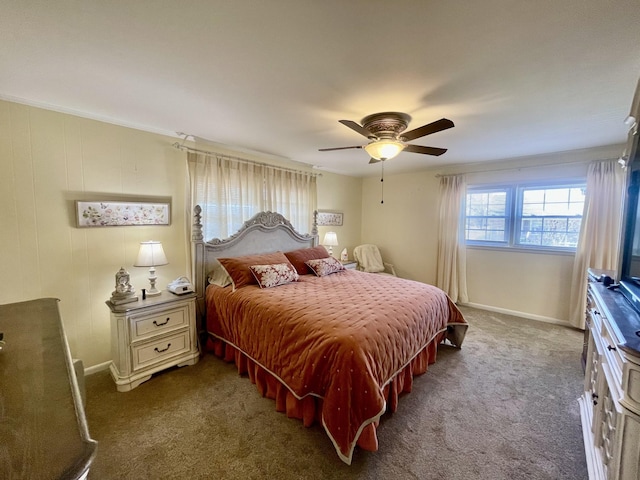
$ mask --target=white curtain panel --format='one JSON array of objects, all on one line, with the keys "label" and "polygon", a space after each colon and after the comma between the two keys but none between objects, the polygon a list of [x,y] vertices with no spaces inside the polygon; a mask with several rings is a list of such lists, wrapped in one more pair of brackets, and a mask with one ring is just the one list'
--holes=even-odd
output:
[{"label": "white curtain panel", "polygon": [[226,238],[238,231],[244,222],[260,211],[272,211],[282,214],[300,233],[310,233],[312,229],[313,212],[317,207],[317,190],[315,174],[289,170],[220,155],[187,152],[189,179],[189,218],[192,218],[194,205],[202,206],[203,238],[208,241],[214,238]]},{"label": "white curtain panel", "polygon": [[312,233],[313,214],[317,207],[317,184],[315,175],[302,172],[291,171],[266,166],[264,170],[265,183],[264,181],[265,194],[263,206],[264,210],[277,211],[290,221],[297,231],[304,233]]},{"label": "white curtain panel", "polygon": [[466,183],[463,175],[441,176],[440,185],[439,218],[438,239],[437,272],[436,285],[448,294],[452,301],[464,303],[468,301],[466,277],[466,251],[464,239],[464,229],[462,224],[464,200],[466,193]]},{"label": "white curtain panel", "polygon": [[577,328],[584,329],[585,323],[587,280],[587,272],[588,268],[616,270],[618,263],[619,246],[624,193],[626,186],[626,173],[615,160],[594,162],[589,165],[587,176],[587,183],[584,210],[574,264],[572,279],[570,301],[569,322]]},{"label": "white curtain panel", "polygon": [[200,153],[187,152],[190,187],[190,212],[197,204],[202,207],[203,236],[206,242],[215,238],[227,238],[238,230],[243,223],[261,210],[263,191],[262,167],[253,163],[239,162],[227,157],[208,155]]}]

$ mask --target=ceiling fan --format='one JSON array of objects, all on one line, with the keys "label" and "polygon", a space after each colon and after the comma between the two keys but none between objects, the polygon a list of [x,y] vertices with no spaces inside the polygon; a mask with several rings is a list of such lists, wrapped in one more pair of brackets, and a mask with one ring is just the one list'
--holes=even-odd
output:
[{"label": "ceiling fan", "polygon": [[350,120],[339,120],[340,123],[368,138],[371,142],[366,145],[318,149],[321,151],[327,151],[349,149],[365,149],[371,157],[370,163],[375,163],[393,158],[403,151],[438,156],[444,154],[448,149],[409,144],[406,142],[447,129],[454,127],[454,123],[448,119],[444,118],[404,133],[411,119],[408,114],[397,112],[384,112],[369,115],[362,119],[362,125]]}]

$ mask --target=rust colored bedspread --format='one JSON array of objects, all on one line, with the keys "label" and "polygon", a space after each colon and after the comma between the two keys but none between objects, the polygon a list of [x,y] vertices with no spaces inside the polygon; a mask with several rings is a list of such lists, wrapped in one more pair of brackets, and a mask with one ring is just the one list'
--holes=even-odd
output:
[{"label": "rust colored bedspread", "polygon": [[[267,289],[252,285],[236,289],[209,286],[207,290],[207,326],[209,334],[233,346],[283,383],[298,400],[313,396],[322,398],[321,420],[341,459],[350,464],[356,441],[366,427],[377,421],[385,411],[388,388],[396,376],[439,340],[446,336],[459,348],[468,325],[459,311],[442,290],[430,285],[394,277],[346,270],[326,277],[303,275],[298,282]],[[426,361],[431,364],[435,359],[435,348]]]}]

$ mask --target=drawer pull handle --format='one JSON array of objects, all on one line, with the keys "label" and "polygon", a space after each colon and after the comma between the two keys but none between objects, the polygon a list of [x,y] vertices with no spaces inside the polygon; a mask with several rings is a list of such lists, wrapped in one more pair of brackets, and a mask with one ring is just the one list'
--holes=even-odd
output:
[{"label": "drawer pull handle", "polygon": [[162,349],[158,349],[156,346],[154,349],[157,353],[161,353],[166,351],[170,349],[171,343],[169,343],[166,348]]},{"label": "drawer pull handle", "polygon": [[598,397],[599,396],[595,393],[593,393],[592,396],[593,399],[597,399]]},{"label": "drawer pull handle", "polygon": [[616,349],[616,347],[615,346],[607,345],[607,349],[610,351],[615,351]]},{"label": "drawer pull handle", "polygon": [[153,322],[154,325],[157,326],[157,327],[166,325],[170,320],[170,317],[167,317],[165,322],[161,323],[158,323],[155,319]]}]

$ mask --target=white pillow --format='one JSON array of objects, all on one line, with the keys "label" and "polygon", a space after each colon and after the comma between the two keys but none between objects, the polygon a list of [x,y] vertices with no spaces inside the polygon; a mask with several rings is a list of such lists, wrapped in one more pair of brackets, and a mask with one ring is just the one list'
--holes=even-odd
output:
[{"label": "white pillow", "polygon": [[228,274],[225,268],[221,267],[223,266],[219,264],[208,274],[208,280],[209,284],[225,287],[232,284],[232,279]]}]

